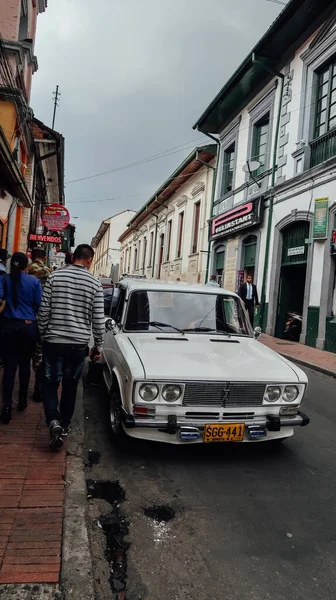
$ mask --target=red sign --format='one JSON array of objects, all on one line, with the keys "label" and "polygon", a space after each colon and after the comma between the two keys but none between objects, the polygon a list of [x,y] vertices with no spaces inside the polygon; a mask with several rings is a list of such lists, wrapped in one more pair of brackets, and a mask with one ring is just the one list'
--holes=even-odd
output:
[{"label": "red sign", "polygon": [[261,220],[261,200],[259,197],[258,199],[250,201],[242,205],[240,205],[220,215],[213,220],[211,226],[211,238],[213,239],[220,236],[228,235],[245,228],[257,225]]},{"label": "red sign", "polygon": [[52,204],[47,206],[43,209],[42,216],[42,221],[44,226],[50,231],[58,232],[64,230],[69,224],[70,220],[70,216],[69,212],[66,207],[59,204]]},{"label": "red sign", "polygon": [[60,236],[47,235],[33,234],[29,234],[29,239],[30,241],[34,241],[46,243],[61,244],[62,242],[62,237]]}]

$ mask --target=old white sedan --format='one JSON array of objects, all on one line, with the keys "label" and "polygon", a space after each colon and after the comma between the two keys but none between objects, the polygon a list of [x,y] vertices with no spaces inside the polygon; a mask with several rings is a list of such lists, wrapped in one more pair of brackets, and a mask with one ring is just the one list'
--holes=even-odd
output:
[{"label": "old white sedan", "polygon": [[111,305],[110,314],[106,316],[106,335],[103,352],[103,372],[109,395],[109,418],[114,442],[124,440],[126,436],[171,443],[253,442],[282,440],[292,435],[295,427],[308,425],[310,419],[300,410],[307,384],[307,377],[302,370],[260,343],[250,326],[245,309],[237,295],[215,287],[154,282],[145,280],[123,279],[115,290],[117,297]]}]

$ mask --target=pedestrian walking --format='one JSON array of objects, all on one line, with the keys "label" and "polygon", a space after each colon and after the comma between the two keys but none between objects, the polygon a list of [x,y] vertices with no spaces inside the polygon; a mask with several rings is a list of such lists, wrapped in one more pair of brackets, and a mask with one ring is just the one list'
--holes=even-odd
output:
[{"label": "pedestrian walking", "polygon": [[254,323],[254,308],[259,305],[258,295],[256,285],[253,284],[253,279],[251,275],[248,275],[245,282],[241,285],[238,291],[238,294],[243,301],[248,312],[252,328]]},{"label": "pedestrian walking", "polygon": [[[47,255],[45,250],[41,248],[34,248],[32,251],[32,262],[27,269],[27,273],[34,276],[39,279],[43,288],[48,278],[52,271],[46,264],[47,259]],[[33,396],[33,400],[36,402],[42,402],[42,346],[38,341],[32,359],[33,369],[35,373],[35,382]]]},{"label": "pedestrian walking", "polygon": [[30,364],[38,337],[36,319],[42,296],[42,288],[39,280],[28,275],[25,271],[28,264],[28,259],[26,255],[20,252],[15,252],[12,257],[10,274],[0,278],[0,299],[5,302],[4,317],[5,321],[3,334],[4,360],[3,391],[3,405],[0,417],[1,423],[8,424],[12,417],[13,392],[16,373],[19,367],[19,399],[17,407],[18,411],[24,411],[27,406],[27,398],[30,375]]},{"label": "pedestrian walking", "polygon": [[[92,331],[94,339],[94,346],[91,352],[92,360],[98,361],[101,355],[105,325],[103,290],[100,282],[89,271],[94,255],[93,249],[89,245],[83,244],[77,247],[73,256],[73,264],[52,273],[45,284],[41,306],[38,318],[38,325],[43,344],[43,398],[46,421],[50,431],[50,449],[59,449],[63,443],[63,437],[68,434],[75,406],[77,387],[88,351],[88,345]],[[62,381],[62,390],[60,404],[58,397],[58,388]]]},{"label": "pedestrian walking", "polygon": [[209,286],[220,287],[216,279],[216,276],[211,274],[210,279],[206,285]]}]

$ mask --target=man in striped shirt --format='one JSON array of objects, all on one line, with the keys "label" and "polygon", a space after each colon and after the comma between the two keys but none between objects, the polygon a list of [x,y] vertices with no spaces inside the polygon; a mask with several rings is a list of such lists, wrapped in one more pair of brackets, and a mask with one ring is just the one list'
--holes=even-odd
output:
[{"label": "man in striped shirt", "polygon": [[[101,284],[89,271],[94,255],[93,249],[89,245],[83,244],[77,247],[73,256],[73,264],[50,275],[45,285],[38,317],[38,325],[43,344],[44,381],[43,386],[43,397],[46,420],[50,430],[50,448],[57,449],[63,445],[62,437],[68,433],[75,406],[77,387],[82,371],[92,330],[94,341],[94,346],[91,352],[92,360],[100,360],[104,334],[104,309],[103,290]],[[58,388],[62,380],[62,396],[58,407]]]}]

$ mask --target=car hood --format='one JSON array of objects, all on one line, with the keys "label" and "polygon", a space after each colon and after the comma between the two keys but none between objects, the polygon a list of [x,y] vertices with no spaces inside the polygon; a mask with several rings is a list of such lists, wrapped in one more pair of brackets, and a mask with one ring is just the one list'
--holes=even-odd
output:
[{"label": "car hood", "polygon": [[253,338],[236,337],[232,336],[227,338],[219,335],[210,336],[201,334],[185,335],[160,335],[148,333],[149,334],[129,334],[129,339],[137,353],[144,369],[146,378],[152,380],[199,380],[260,381],[284,383],[288,382],[307,381],[304,373],[297,367]]}]

